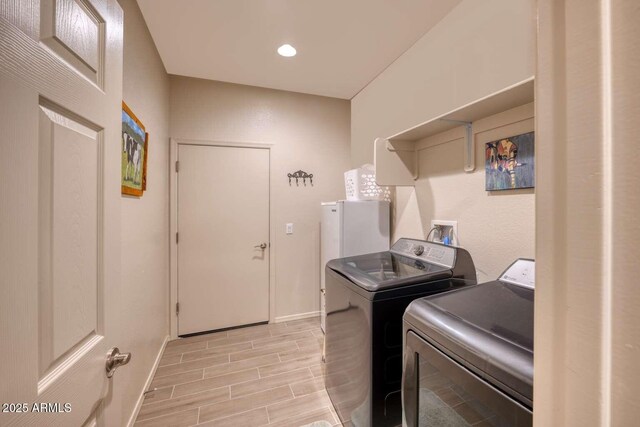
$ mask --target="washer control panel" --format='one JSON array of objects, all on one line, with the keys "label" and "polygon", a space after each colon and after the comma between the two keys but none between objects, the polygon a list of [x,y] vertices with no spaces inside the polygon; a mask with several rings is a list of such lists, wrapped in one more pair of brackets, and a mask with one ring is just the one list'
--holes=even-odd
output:
[{"label": "washer control panel", "polygon": [[390,251],[397,254],[425,262],[451,268],[455,265],[456,253],[457,248],[436,243],[411,239],[401,238],[393,245]]},{"label": "washer control panel", "polygon": [[535,261],[528,259],[518,259],[502,274],[499,280],[505,282],[521,286],[532,289],[535,289]]}]

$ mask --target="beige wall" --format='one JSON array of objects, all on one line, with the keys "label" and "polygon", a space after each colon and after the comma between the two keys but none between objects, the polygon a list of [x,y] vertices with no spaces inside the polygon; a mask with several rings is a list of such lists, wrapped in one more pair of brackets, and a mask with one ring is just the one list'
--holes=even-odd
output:
[{"label": "beige wall", "polygon": [[[536,10],[534,0],[497,0],[485,1],[465,0],[353,99],[351,109],[351,160],[353,166],[373,161],[373,142],[376,137],[387,137],[460,107],[468,103],[531,77],[535,71]],[[463,173],[463,144],[461,139],[421,151],[419,158],[420,178],[414,187],[398,187],[396,191],[394,238],[403,236],[424,237],[429,228],[431,219],[457,220],[460,242],[474,257],[480,280],[494,279],[514,257],[534,257],[534,193],[530,190],[501,193],[484,192],[483,152],[482,144],[494,138],[532,130],[533,122],[524,123],[476,135],[478,171],[470,174]]]},{"label": "beige wall", "polygon": [[[171,76],[171,134],[174,138],[230,142],[253,142],[273,144],[271,152],[271,170],[272,178],[271,199],[275,234],[271,239],[275,271],[275,318],[319,311],[319,230],[321,202],[344,198],[343,172],[349,168],[349,101],[204,80]],[[314,174],[314,186],[289,186],[286,174],[300,169]],[[294,235],[285,235],[285,223],[294,223]],[[229,191],[234,191],[233,183],[229,183]]]},{"label": "beige wall", "polygon": [[118,0],[124,11],[124,66],[123,99],[143,123],[150,134],[147,173],[147,190],[141,198],[123,196],[121,207],[121,281],[121,315],[122,335],[115,341],[122,351],[132,352],[132,361],[126,368],[127,375],[115,375],[113,392],[107,414],[113,425],[126,425],[143,388],[163,342],[168,333],[169,257],[168,173],[169,137],[169,78],[160,59],[135,0]]},{"label": "beige wall", "polygon": [[536,253],[538,264],[536,283],[535,328],[534,426],[637,426],[640,418],[640,310],[639,264],[640,234],[639,208],[640,148],[637,137],[640,132],[640,80],[637,75],[640,64],[640,8],[636,0],[605,0],[601,2],[585,2],[574,0],[539,0],[539,41],[536,96],[537,100],[538,167]]}]

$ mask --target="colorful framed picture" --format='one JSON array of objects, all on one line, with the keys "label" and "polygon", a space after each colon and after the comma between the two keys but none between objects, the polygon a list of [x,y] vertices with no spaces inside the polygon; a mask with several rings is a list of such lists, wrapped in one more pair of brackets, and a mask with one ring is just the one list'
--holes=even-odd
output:
[{"label": "colorful framed picture", "polygon": [[530,132],[487,143],[485,149],[485,185],[486,191],[490,191],[509,190],[535,187],[534,140],[534,132]]},{"label": "colorful framed picture", "polygon": [[122,161],[121,184],[121,193],[140,197],[146,189],[146,178],[148,143],[148,134],[145,130],[144,126],[123,100],[122,105]]}]

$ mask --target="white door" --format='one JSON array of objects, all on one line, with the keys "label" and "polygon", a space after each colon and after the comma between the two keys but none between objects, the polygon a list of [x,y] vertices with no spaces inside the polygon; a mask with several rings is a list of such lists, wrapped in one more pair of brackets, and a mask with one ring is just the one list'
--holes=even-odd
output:
[{"label": "white door", "polygon": [[269,149],[178,144],[179,167],[178,180],[178,301],[179,305],[178,334],[182,335],[267,321],[269,317]]},{"label": "white door", "polygon": [[120,113],[122,90],[122,10],[115,0],[10,0],[0,2],[0,292],[0,405],[0,425],[69,426],[102,425],[102,403],[112,388],[105,371],[106,352],[114,343],[116,297],[119,285]]}]

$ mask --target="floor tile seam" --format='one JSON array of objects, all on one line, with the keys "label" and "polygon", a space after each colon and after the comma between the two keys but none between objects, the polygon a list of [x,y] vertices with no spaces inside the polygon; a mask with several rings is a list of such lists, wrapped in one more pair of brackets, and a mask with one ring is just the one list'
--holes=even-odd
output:
[{"label": "floor tile seam", "polygon": [[168,386],[157,389],[160,390],[166,388],[172,388],[171,392],[168,398],[161,399],[159,400],[148,402],[145,403],[144,399],[143,402],[141,406],[142,407],[146,405],[149,405],[162,402],[165,402],[171,399],[172,398],[173,390],[173,386]]},{"label": "floor tile seam", "polygon": [[160,389],[172,386],[180,385],[205,379],[204,374],[204,372],[205,368],[199,368],[193,370],[182,373],[173,374],[159,377],[152,380],[152,385],[154,381],[159,380],[163,378],[166,378],[172,375],[181,375],[194,372],[198,370],[202,370],[201,375],[202,373],[201,378],[184,382],[172,384],[165,385],[167,386],[158,387],[156,388]]},{"label": "floor tile seam", "polygon": [[[309,380],[314,379],[312,372],[311,377],[303,380],[293,382],[288,382],[279,386],[272,387],[259,391],[251,393],[236,397],[237,398],[246,396],[250,394],[254,394],[263,391],[271,390],[275,388],[284,387],[285,385],[289,385]],[[253,381],[258,381],[262,379],[272,378],[274,376],[287,374],[295,371],[300,370],[308,369],[309,368],[301,368],[295,369],[291,371],[285,371],[284,373],[272,375],[265,377],[263,377],[256,379],[233,384],[235,386],[239,385]]]},{"label": "floor tile seam", "polygon": [[[246,339],[236,342],[224,345],[228,346],[240,344],[252,342],[254,338],[248,337]],[[207,347],[204,349],[210,349],[215,348],[218,341],[208,341],[207,343]],[[242,338],[241,336],[235,338],[238,338],[236,339]]]},{"label": "floor tile seam", "polygon": [[[263,405],[265,406],[261,406],[243,411],[235,413],[225,416],[205,421],[205,423],[208,423],[216,421],[224,420],[224,419],[244,414],[249,413],[249,412],[264,408],[267,413],[267,417],[268,416],[268,412],[266,411],[267,405]],[[203,425],[202,424],[198,418],[198,424],[195,426],[199,425]],[[268,424],[264,424],[265,426]]]},{"label": "floor tile seam", "polygon": [[[283,387],[285,387],[285,385],[281,385],[281,386],[272,387],[267,389],[248,394],[232,399],[231,398],[221,401],[212,403],[208,403],[198,406],[200,407],[209,406],[229,401],[233,400],[237,400],[249,397],[259,393],[262,393],[277,389]],[[293,399],[286,399],[276,402],[272,404],[288,401]],[[259,406],[259,407],[254,408],[252,409],[257,409],[263,407],[264,406]],[[268,405],[264,405],[265,408],[266,407],[270,405]],[[220,417],[223,418],[225,417]],[[212,420],[207,420],[210,421]]]},{"label": "floor tile seam", "polygon": [[[259,355],[243,359],[235,360],[231,360],[230,355],[229,356],[229,363],[246,361],[248,360],[255,359],[273,354],[279,354],[278,352],[275,352],[271,353],[261,354]],[[249,351],[251,350],[246,350]]]},{"label": "floor tile seam", "polygon": [[181,410],[160,415],[148,418],[143,419],[138,421],[138,419],[134,422],[134,426],[139,423],[145,422],[163,417],[172,415],[180,413],[194,410],[196,408],[188,408],[190,409]]},{"label": "floor tile seam", "polygon": [[[331,407],[328,405],[317,409],[314,409],[307,412],[319,412],[327,408],[330,412]],[[265,427],[271,424],[272,424],[269,413],[269,407],[275,405],[273,404],[266,406],[268,418],[269,418],[269,424],[265,425]],[[284,403],[295,399],[295,397],[292,399],[286,400],[274,403],[277,404]],[[273,423],[277,422],[284,421],[282,420],[278,420]],[[301,415],[306,415],[306,413],[301,413],[303,414],[298,414]]]},{"label": "floor tile seam", "polygon": [[[268,364],[256,366],[249,368],[245,369],[241,369],[234,371],[228,372],[224,374],[216,375],[208,377],[207,376],[206,369],[219,366],[225,366],[225,364],[219,365],[215,365],[210,367],[204,368],[205,370],[205,374],[204,372],[205,377],[203,379],[213,378],[231,373],[234,373],[246,370],[254,369],[258,369],[258,370],[263,367],[269,366],[275,364],[273,363],[268,363]],[[230,362],[228,363],[236,363],[243,362],[248,360],[257,359],[263,356],[259,356],[259,357],[241,360],[240,361]],[[264,355],[264,356],[268,356],[269,355]]]},{"label": "floor tile seam", "polygon": [[205,370],[210,367],[222,365],[225,363],[221,363],[223,364],[214,365],[187,370],[183,372],[180,372],[169,374],[157,376],[157,373],[154,377],[152,381],[157,380],[155,379],[165,378],[172,375],[176,375],[190,373],[201,369]]},{"label": "floor tile seam", "polygon": [[[181,360],[184,360],[184,356],[187,354],[195,353],[204,351],[208,350],[212,350],[216,347],[209,348],[208,346],[207,348],[189,351],[181,353]],[[226,354],[225,353],[223,350],[221,353],[218,354],[212,353],[209,357]],[[244,344],[244,341],[243,343],[239,343],[231,344],[227,345],[230,347],[238,344]],[[203,357],[198,359],[192,359],[194,360],[198,360],[207,357]],[[222,348],[227,346],[222,346],[219,348],[224,349]],[[250,349],[244,349],[246,350],[242,350],[240,351],[245,351]],[[227,354],[231,353],[233,352],[227,352]],[[246,343],[250,343],[249,341]]]},{"label": "floor tile seam", "polygon": [[[202,390],[187,394],[176,397],[182,397],[204,392],[214,390],[221,388],[228,387],[229,389],[229,399],[227,400],[232,400],[231,395],[231,386],[234,386],[257,380],[258,379],[250,379],[252,380],[247,380],[235,383],[227,384],[223,386],[215,387],[210,389]],[[247,370],[245,371],[249,371],[258,368],[252,368]],[[239,372],[245,372],[243,371],[236,371]],[[218,378],[216,377],[209,377],[212,378]],[[206,379],[210,379],[208,378],[203,378]],[[201,380],[196,380],[199,381]],[[189,383],[184,383],[187,384]],[[250,393],[253,394],[255,393]]]},{"label": "floor tile seam", "polygon": [[[227,399],[212,403],[203,403],[197,407],[205,406],[226,401],[230,400],[230,388],[227,384],[227,386],[223,386],[212,388],[213,389],[202,390],[187,394],[173,397],[173,394],[175,390],[175,386],[172,392],[172,397],[158,402],[156,403],[160,403],[162,402],[167,403],[172,400],[176,400],[180,398],[184,398],[196,395],[200,393],[204,393],[225,388],[229,389],[228,392],[228,397]],[[155,403],[157,402],[152,402]]]},{"label": "floor tile seam", "polygon": [[[287,373],[301,369],[307,368],[307,366],[301,366],[303,367],[293,368],[295,369],[286,370],[282,372],[278,372],[273,374],[267,375],[262,376],[261,378],[269,378],[274,376],[283,374]],[[271,365],[266,365],[269,366]]]},{"label": "floor tile seam", "polygon": [[[163,365],[159,365],[158,368],[162,368],[163,367],[176,365],[182,363],[179,361],[175,363],[172,363]],[[180,354],[178,355],[182,356],[182,354]],[[174,356],[176,355],[172,355],[170,356]],[[164,355],[163,356],[164,358]],[[162,359],[161,360],[162,362]]]},{"label": "floor tile seam", "polygon": [[315,380],[316,378],[308,367],[300,368],[302,370],[306,369],[307,370],[308,370],[311,377],[309,378],[304,379],[295,381],[288,384],[293,385],[298,384],[303,382]]},{"label": "floor tile seam", "polygon": [[[251,343],[253,343],[255,349],[265,349],[270,347],[274,347],[285,344],[286,343],[296,343],[297,346],[297,341],[301,339],[286,339],[285,337],[285,339],[274,343],[256,347],[254,342],[262,340],[263,339],[255,340]],[[272,337],[275,338],[280,338],[278,337]],[[269,339],[271,338],[266,338]]]},{"label": "floor tile seam", "polygon": [[[182,350],[176,346],[177,347],[166,348],[164,354],[163,352],[163,356],[174,356],[189,352],[203,350],[207,348],[205,344],[205,348],[200,348],[193,350],[189,350],[189,349],[182,351],[175,351],[171,350],[173,349]],[[185,346],[187,345],[186,343]]]},{"label": "floor tile seam", "polygon": [[310,327],[312,328],[306,328],[298,330],[292,330],[282,333],[275,335],[271,332],[271,337],[277,337],[291,333],[300,333],[310,331],[311,331],[315,328]]},{"label": "floor tile seam", "polygon": [[[267,411],[268,416],[268,406],[293,400],[295,397],[292,398],[286,399],[275,402],[265,405],[256,407],[242,412],[234,413],[230,415],[209,420],[205,421],[208,422],[218,420],[240,414],[241,413],[248,412],[252,410],[263,408]],[[244,395],[236,399],[246,398],[259,393],[262,393],[277,389],[286,386],[282,385],[280,386],[274,387],[256,392],[250,394]],[[202,405],[198,407],[199,409],[206,406],[210,406],[228,401],[235,400],[233,399],[228,399],[223,401],[207,404]],[[293,393],[289,386],[289,390],[293,397]]]}]

